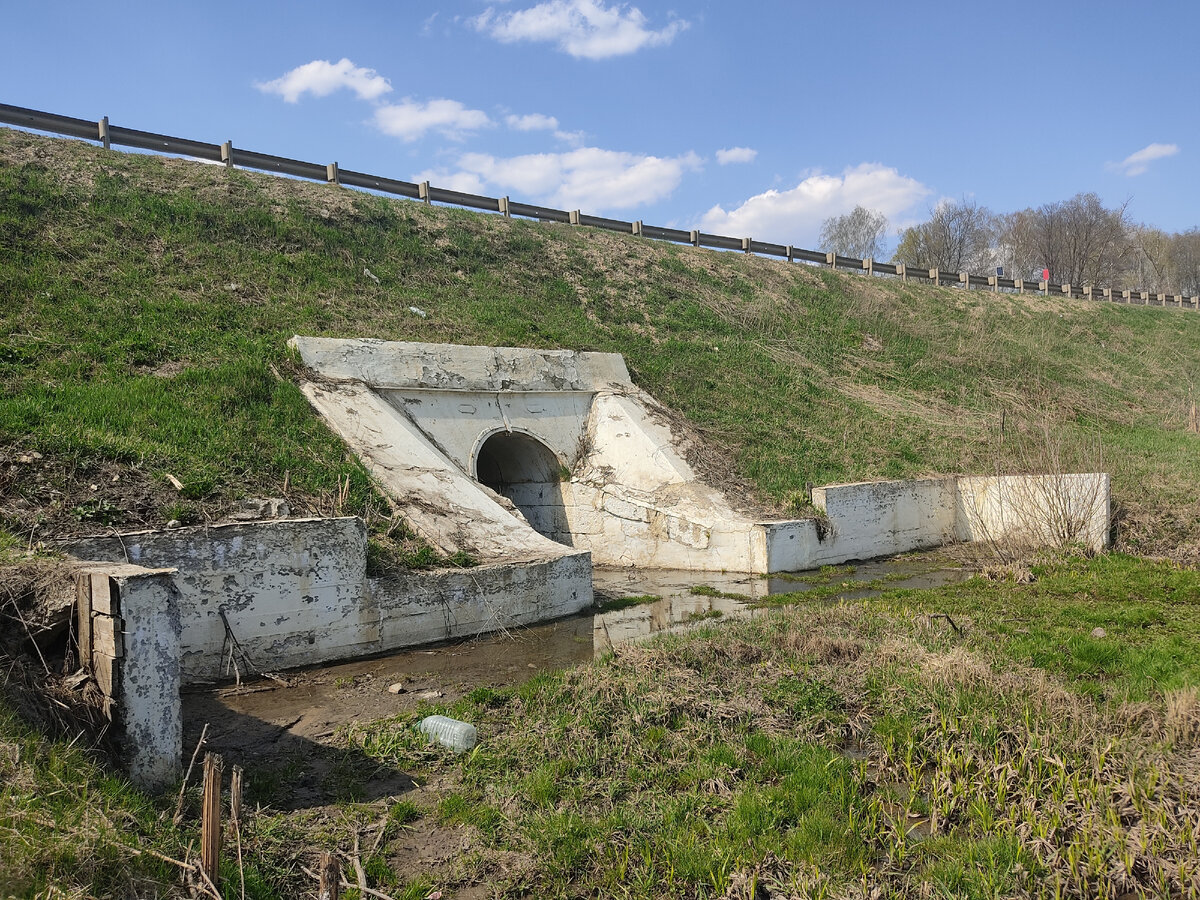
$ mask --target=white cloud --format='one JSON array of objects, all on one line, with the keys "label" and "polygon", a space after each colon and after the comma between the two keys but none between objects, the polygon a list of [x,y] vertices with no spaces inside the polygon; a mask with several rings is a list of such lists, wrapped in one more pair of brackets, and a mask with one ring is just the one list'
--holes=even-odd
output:
[{"label": "white cloud", "polygon": [[701,160],[694,152],[675,157],[658,157],[587,147],[560,153],[534,154],[505,158],[479,153],[464,153],[457,162],[457,170],[429,171],[413,177],[440,186],[480,193],[493,192],[513,195],[562,209],[580,209],[594,214],[612,210],[634,208],[664,198],[673,192],[686,172],[700,169]]},{"label": "white cloud", "polygon": [[831,216],[847,213],[857,205],[882,212],[893,224],[916,204],[924,200],[931,192],[929,188],[912,178],[901,175],[896,169],[872,163],[864,163],[847,169],[840,175],[810,174],[795,187],[785,191],[770,190],[752,197],[734,209],[727,211],[717,204],[701,217],[700,226],[703,230],[734,236],[749,236],[757,239],[802,245],[815,243],[822,222]]},{"label": "white cloud", "polygon": [[553,130],[558,129],[559,123],[555,117],[537,113],[522,115],[508,115],[505,120],[507,125],[514,130],[520,131]]},{"label": "white cloud", "polygon": [[637,8],[619,4],[605,6],[602,0],[548,0],[526,9],[497,14],[490,6],[484,13],[469,20],[475,28],[504,43],[528,41],[553,43],[562,51],[576,58],[600,59],[633,53],[643,48],[669,44],[690,23],[676,18],[660,29],[651,29],[644,14]]},{"label": "white cloud", "polygon": [[746,147],[735,147],[731,148],[717,150],[715,155],[718,163],[722,165],[745,163],[751,162],[756,158],[758,150]]},{"label": "white cloud", "polygon": [[582,146],[586,137],[585,132],[580,130],[570,132],[557,129],[554,133],[554,137],[558,140],[572,147],[578,148]]},{"label": "white cloud", "polygon": [[1140,175],[1147,171],[1150,163],[1156,160],[1175,155],[1180,151],[1178,145],[1169,144],[1152,143],[1130,155],[1118,164],[1108,163],[1107,168],[1111,171],[1115,171],[1129,177]]},{"label": "white cloud", "polygon": [[431,130],[456,141],[469,133],[494,124],[484,111],[468,108],[458,100],[436,99],[423,103],[407,98],[400,103],[384,105],[376,108],[374,118],[376,126],[385,133],[402,139],[407,142],[413,142]]},{"label": "white cloud", "polygon": [[281,95],[286,102],[296,103],[305,92],[318,97],[326,96],[340,89],[346,88],[354,91],[360,99],[372,100],[392,90],[391,83],[372,69],[356,66],[348,59],[344,58],[334,64],[326,60],[314,60],[291,70],[280,77],[271,81],[254,85],[261,91]]}]

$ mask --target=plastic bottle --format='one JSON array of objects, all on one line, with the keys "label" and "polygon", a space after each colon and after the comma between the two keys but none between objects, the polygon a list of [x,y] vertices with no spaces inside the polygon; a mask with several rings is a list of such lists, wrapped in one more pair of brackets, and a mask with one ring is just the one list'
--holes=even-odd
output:
[{"label": "plastic bottle", "polygon": [[477,741],[477,728],[473,725],[440,715],[433,715],[425,718],[418,725],[418,729],[425,735],[458,753],[472,749]]}]

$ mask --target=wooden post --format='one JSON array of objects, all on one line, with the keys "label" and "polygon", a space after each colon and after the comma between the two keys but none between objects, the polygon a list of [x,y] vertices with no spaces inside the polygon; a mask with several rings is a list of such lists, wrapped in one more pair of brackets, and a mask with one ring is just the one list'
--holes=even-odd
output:
[{"label": "wooden post", "polygon": [[322,851],[319,868],[319,883],[318,900],[338,900],[340,892],[340,869],[336,857],[331,853]]},{"label": "wooden post", "polygon": [[203,771],[203,779],[201,835],[201,868],[215,888],[219,888],[219,860],[221,841],[221,796],[223,767],[221,755],[209,752],[205,757]]},{"label": "wooden post", "polygon": [[512,218],[509,209],[509,196],[499,198],[498,202],[499,212],[505,217]]},{"label": "wooden post", "polygon": [[826,257],[827,264],[832,268],[836,269],[836,252],[827,252]]},{"label": "wooden post", "polygon": [[430,205],[431,201],[429,195],[429,191],[430,185],[428,181],[419,183],[418,188],[418,199]]},{"label": "wooden post", "polygon": [[231,141],[226,141],[221,146],[221,159],[227,168],[233,167],[233,147]]},{"label": "wooden post", "polygon": [[930,268],[928,276],[935,286],[940,286],[940,274],[938,268]]},{"label": "wooden post", "polygon": [[327,183],[334,184],[340,184],[339,164],[336,161],[326,165]]},{"label": "wooden post", "polygon": [[98,139],[106,150],[111,148],[111,143],[109,125],[109,119],[105,115],[98,123]]},{"label": "wooden post", "polygon": [[744,253],[751,253],[751,245],[752,241],[751,238],[743,237],[741,240],[741,248]]},{"label": "wooden post", "polygon": [[967,272],[960,272],[958,277],[960,282],[964,284],[966,290],[970,291],[970,274]]},{"label": "wooden post", "polygon": [[903,282],[907,281],[906,265],[903,263],[898,263],[896,266],[897,270],[897,274]]},{"label": "wooden post", "polygon": [[700,246],[700,230],[692,230],[690,233],[690,242],[693,246],[698,247]]}]

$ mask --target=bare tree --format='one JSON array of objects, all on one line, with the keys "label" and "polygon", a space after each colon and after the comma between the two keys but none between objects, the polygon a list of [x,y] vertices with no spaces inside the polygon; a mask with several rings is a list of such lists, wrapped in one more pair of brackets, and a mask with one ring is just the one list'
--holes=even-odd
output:
[{"label": "bare tree", "polygon": [[1049,268],[1051,281],[1077,285],[1114,286],[1130,268],[1134,251],[1127,214],[1127,203],[1113,209],[1106,209],[1095,193],[1080,193],[1071,199],[1017,212],[1005,217],[998,242],[1002,255],[1017,273],[1027,278],[1031,269]]},{"label": "bare tree", "polygon": [[893,260],[914,266],[935,267],[944,271],[981,271],[991,266],[994,256],[992,245],[996,217],[984,207],[964,198],[960,202],[945,201],[930,210],[931,218],[926,222],[904,230]]},{"label": "bare tree", "polygon": [[1200,229],[1194,227],[1186,231],[1173,235],[1169,252],[1169,267],[1172,290],[1191,296],[1200,295]]},{"label": "bare tree", "polygon": [[858,259],[875,258],[882,255],[888,224],[885,216],[881,213],[867,209],[859,204],[849,214],[825,219],[820,234],[821,245],[827,252],[832,251],[839,255]]},{"label": "bare tree", "polygon": [[1170,290],[1173,282],[1171,267],[1171,250],[1173,246],[1173,236],[1161,230],[1143,225],[1136,225],[1129,229],[1132,250],[1129,263],[1129,271],[1123,281],[1139,288],[1157,292]]}]

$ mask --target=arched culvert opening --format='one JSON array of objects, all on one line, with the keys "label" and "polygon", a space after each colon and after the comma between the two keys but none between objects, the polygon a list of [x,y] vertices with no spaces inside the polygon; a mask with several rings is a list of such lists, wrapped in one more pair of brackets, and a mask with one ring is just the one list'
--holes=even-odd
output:
[{"label": "arched culvert opening", "polygon": [[560,463],[554,453],[537,439],[522,433],[501,431],[487,438],[477,452],[475,460],[475,474],[478,481],[510,500],[521,512],[532,528],[544,536],[571,546],[571,538],[562,496]]}]

